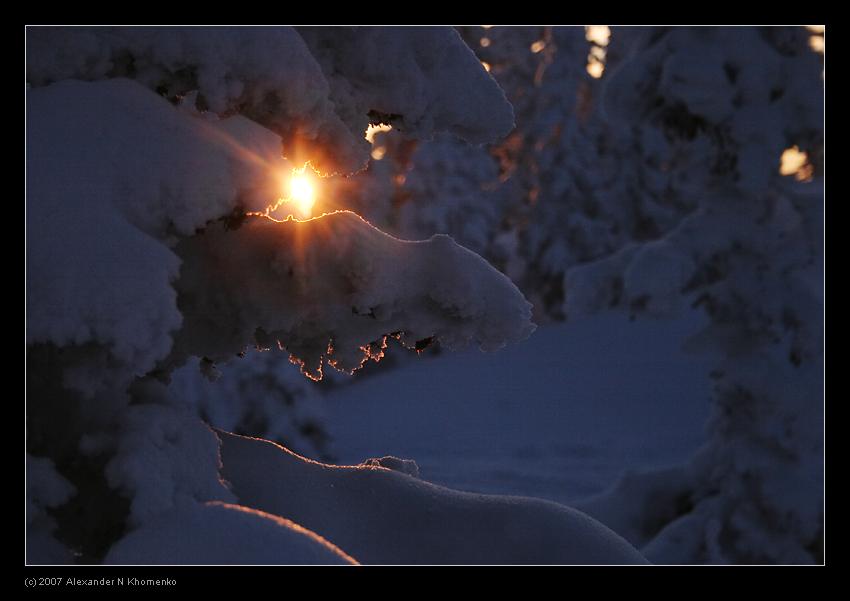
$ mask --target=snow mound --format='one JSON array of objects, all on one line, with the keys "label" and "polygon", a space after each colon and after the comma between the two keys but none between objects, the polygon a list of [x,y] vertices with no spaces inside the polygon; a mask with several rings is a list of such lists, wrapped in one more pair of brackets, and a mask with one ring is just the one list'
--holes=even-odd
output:
[{"label": "snow mound", "polygon": [[236,505],[217,502],[209,502],[179,509],[150,522],[127,535],[112,547],[103,563],[110,565],[132,565],[136,564],[165,565],[199,564],[206,565],[233,564],[251,565],[356,564],[355,560],[335,546],[313,532],[280,517]]},{"label": "snow mound", "polygon": [[369,467],[337,467],[310,461],[270,442],[221,432],[223,475],[230,483],[241,504],[290,519],[334,542],[363,563],[372,564],[643,564],[647,561],[628,543],[606,527],[580,512],[551,502],[521,497],[505,497],[458,492],[430,484],[396,471]]}]

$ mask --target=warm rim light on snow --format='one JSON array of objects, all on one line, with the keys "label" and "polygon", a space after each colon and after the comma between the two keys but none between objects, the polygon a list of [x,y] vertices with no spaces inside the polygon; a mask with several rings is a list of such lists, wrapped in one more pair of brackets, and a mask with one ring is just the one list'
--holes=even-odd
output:
[{"label": "warm rim light on snow", "polygon": [[811,179],[812,175],[812,167],[808,160],[808,156],[806,152],[800,150],[796,145],[785,150],[781,156],[780,174],[784,176],[794,175],[798,181],[807,181]]},{"label": "warm rim light on snow", "polygon": [[586,40],[591,43],[591,47],[586,68],[588,74],[597,79],[601,77],[605,70],[606,48],[609,43],[611,34],[609,26],[600,25],[594,26],[586,26]]},{"label": "warm rim light on snow", "polygon": [[604,72],[604,66],[601,62],[592,61],[587,64],[587,72],[593,77],[597,79],[601,77]]},{"label": "warm rim light on snow", "polygon": [[611,33],[609,27],[605,25],[596,25],[592,26],[586,26],[586,39],[591,42],[600,46],[607,46],[609,42]]},{"label": "warm rim light on snow", "polygon": [[825,26],[821,25],[807,25],[806,27],[807,31],[811,34],[809,38],[809,47],[815,52],[819,54],[824,54],[825,50]]},{"label": "warm rim light on snow", "polygon": [[392,130],[392,126],[388,124],[382,124],[370,124],[367,129],[365,133],[365,138],[370,144],[374,144],[374,137],[376,133],[383,132],[387,132]]}]

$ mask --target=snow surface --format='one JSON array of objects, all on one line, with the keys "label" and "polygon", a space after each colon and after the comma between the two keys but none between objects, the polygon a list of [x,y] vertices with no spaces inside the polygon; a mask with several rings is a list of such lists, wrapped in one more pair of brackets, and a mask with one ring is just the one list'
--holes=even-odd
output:
[{"label": "snow surface", "polygon": [[209,502],[185,507],[146,523],[143,527],[132,532],[112,547],[104,562],[108,565],[135,564],[162,565],[199,564],[206,565],[229,564],[252,565],[281,564],[293,565],[310,564],[353,564],[357,562],[334,545],[312,532],[285,519],[241,506],[217,502]]},{"label": "snow surface", "polygon": [[446,353],[435,358],[423,358],[385,373],[378,370],[353,384],[330,391],[326,398],[327,425],[334,451],[342,462],[353,463],[387,454],[416,461],[422,479],[465,491],[533,496],[571,504],[603,491],[628,470],[674,465],[686,461],[705,440],[704,426],[709,414],[710,383],[707,374],[712,357],[683,354],[680,341],[703,326],[705,319],[696,312],[689,312],[673,321],[631,321],[619,314],[600,314],[580,321],[540,327],[530,339],[492,354]]}]

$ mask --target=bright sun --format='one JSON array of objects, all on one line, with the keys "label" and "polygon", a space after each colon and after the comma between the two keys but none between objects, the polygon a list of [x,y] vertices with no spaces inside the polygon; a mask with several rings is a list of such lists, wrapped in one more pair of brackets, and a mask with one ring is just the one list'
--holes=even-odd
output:
[{"label": "bright sun", "polygon": [[311,216],[313,207],[315,202],[315,186],[310,175],[306,174],[306,170],[295,170],[289,180],[289,187],[288,200],[294,203],[301,216],[306,218]]}]

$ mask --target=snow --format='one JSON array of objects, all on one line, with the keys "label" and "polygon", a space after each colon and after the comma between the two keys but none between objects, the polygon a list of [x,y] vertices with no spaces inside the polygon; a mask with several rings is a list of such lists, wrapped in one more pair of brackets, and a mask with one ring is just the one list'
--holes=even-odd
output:
[{"label": "snow", "polygon": [[412,460],[403,459],[391,456],[384,456],[386,457],[368,459],[360,463],[359,466],[372,467],[381,467],[403,473],[415,478],[419,478],[419,468],[416,462]]},{"label": "snow", "polygon": [[387,336],[394,336],[410,349],[436,339],[449,348],[462,348],[473,342],[483,350],[494,350],[529,337],[535,327],[531,320],[531,307],[511,281],[478,256],[442,234],[425,241],[401,241],[378,230],[352,212],[340,211],[306,221],[276,221],[265,218],[250,218],[236,230],[212,225],[200,236],[182,241],[176,249],[183,261],[183,276],[178,284],[185,323],[177,338],[177,352],[226,361],[250,345],[285,348],[306,374],[320,380],[325,362],[348,373],[361,367],[367,360],[380,360]]},{"label": "snow", "polygon": [[[451,132],[473,144],[493,141],[507,134],[513,127],[513,111],[500,88],[455,31],[450,28],[422,27],[368,27],[346,28],[302,27],[297,30],[317,57],[332,85],[334,95],[359,95],[354,105],[389,116],[393,127],[420,138],[426,138],[435,132]],[[368,122],[361,122],[359,131],[364,131]]]},{"label": "snow", "polygon": [[[353,139],[362,145],[360,125],[346,132],[334,110],[372,110],[370,98],[392,97],[396,85],[418,87],[425,96],[396,95],[386,110],[406,112],[410,135],[427,135],[432,130],[453,131],[482,142],[512,126],[510,108],[497,86],[451,30],[422,29],[411,38],[374,32],[359,49],[369,58],[382,45],[391,44],[405,68],[420,62],[421,75],[401,82],[385,81],[376,96],[344,105],[327,97],[328,90],[299,34],[289,29],[260,30],[165,28],[36,29],[28,39],[27,150],[27,338],[34,367],[53,374],[57,385],[38,388],[51,398],[30,399],[30,432],[48,455],[78,453],[82,464],[105,463],[105,487],[130,503],[126,523],[109,524],[116,533],[128,526],[141,551],[189,514],[199,514],[185,526],[203,528],[213,503],[237,500],[221,478],[218,439],[200,419],[198,397],[181,399],[163,387],[172,370],[196,356],[207,375],[216,374],[214,362],[233,358],[251,346],[281,346],[313,377],[320,377],[323,362],[350,373],[369,359],[379,361],[389,335],[414,349],[438,340],[449,349],[473,344],[490,351],[525,338],[534,330],[530,305],[507,278],[444,234],[417,243],[393,239],[350,212],[339,212],[303,222],[279,222],[244,212],[261,212],[280,197],[281,178],[294,165],[280,155],[294,137],[305,136],[337,143],[336,168],[355,169]],[[63,555],[39,509],[67,502],[70,492],[31,498],[33,557],[40,562]],[[60,440],[52,439],[51,406],[65,402],[74,418]],[[227,513],[227,529],[247,533],[269,526],[266,518]],[[429,43],[437,40],[443,49],[436,63],[426,65]],[[219,418],[236,426],[250,411],[245,408]],[[479,103],[493,103],[494,112],[468,119]],[[99,485],[83,481],[82,500]],[[271,433],[285,435],[285,424],[273,423]],[[292,60],[277,67],[276,50]],[[271,89],[282,94],[266,107]],[[37,479],[37,462],[27,472]],[[460,79],[471,79],[459,94]]]},{"label": "snow", "polygon": [[360,562],[366,564],[538,564],[561,563],[584,564],[642,564],[646,560],[631,546],[610,530],[582,513],[554,503],[536,499],[464,493],[433,485],[400,472],[373,466],[331,466],[307,460],[267,441],[236,436],[221,432],[223,473],[242,504],[291,519],[335,543]]},{"label": "snow", "polygon": [[38,561],[59,564],[72,563],[71,553],[53,536],[56,525],[47,509],[59,507],[70,499],[76,492],[74,486],[56,471],[54,464],[50,459],[26,454],[26,482],[27,486],[26,503],[26,528],[27,533],[26,550],[28,562]]},{"label": "snow", "polygon": [[[289,338],[279,338],[315,374],[331,340],[335,343],[333,362],[350,371],[365,358],[361,347],[380,343],[383,336],[400,331],[413,343],[437,335],[450,347],[473,340],[484,348],[495,348],[531,333],[530,308],[513,285],[479,258],[439,235],[427,243],[401,244],[347,212],[299,224],[252,223],[227,237],[264,254],[269,266],[263,271],[256,255],[227,251],[246,262],[231,268],[241,279],[207,281],[208,290],[185,291],[205,296],[229,285],[235,292],[265,276],[273,279],[266,296],[240,308],[238,294],[232,311],[260,315],[276,312],[278,321],[252,318],[240,340],[219,352],[206,336],[186,334],[186,302],[178,309],[174,287],[180,261],[173,251],[177,234],[184,238],[214,219],[230,214],[235,208],[261,210],[277,199],[278,174],[288,162],[274,155],[280,139],[240,116],[215,122],[173,107],[131,80],[116,80],[92,83],[63,82],[29,91],[28,191],[34,210],[28,212],[28,236],[40,242],[29,246],[28,308],[32,324],[27,333],[30,343],[82,344],[93,341],[107,346],[132,375],[143,375],[168,356],[176,330],[182,328],[181,342],[195,349],[201,341],[210,347],[197,349],[196,356],[229,357],[251,345],[258,326],[270,333],[286,327]],[[294,315],[286,315],[280,279],[283,266],[297,270],[297,281],[302,288]],[[184,258],[180,288],[204,271],[203,267]],[[352,285],[356,294],[347,293],[344,302],[327,302]],[[395,283],[414,273],[416,280],[399,291]],[[319,333],[312,321],[331,318]],[[453,265],[442,274],[430,265]],[[304,253],[303,262],[296,260],[291,249]],[[341,264],[351,256],[357,259],[350,268]]]},{"label": "snow", "polygon": [[281,565],[337,565],[356,564],[355,560],[320,536],[288,520],[241,506],[218,502],[209,502],[183,508],[148,522],[142,527],[133,531],[112,547],[104,561],[105,565],[182,565],[186,564],[201,565]]},{"label": "snow", "polygon": [[329,391],[324,402],[333,453],[343,462],[356,463],[366,458],[388,454],[417,462],[421,479],[452,488],[485,493],[532,496],[572,505],[604,491],[627,471],[684,463],[705,441],[704,425],[709,415],[710,384],[707,374],[712,358],[682,353],[681,340],[704,326],[705,319],[691,311],[673,321],[632,322],[618,313],[602,314],[576,322],[540,327],[530,339],[491,355],[472,353],[445,353],[433,358],[421,358],[385,372],[379,370],[346,386]]},{"label": "snow", "polygon": [[176,234],[190,234],[207,221],[228,213],[240,202],[259,210],[276,197],[274,176],[268,165],[286,165],[282,159],[257,164],[252,156],[271,157],[279,142],[274,135],[238,116],[216,124],[184,113],[129,79],[94,83],[66,81],[28,92],[27,194],[28,274],[27,283],[28,341],[81,345],[91,341],[110,347],[111,353],[135,375],[147,374],[171,349],[171,334],[182,324],[172,283],[178,276],[179,260],[169,249]]},{"label": "snow", "polygon": [[287,155],[294,158],[309,145],[309,158],[321,171],[350,173],[364,167],[368,159],[369,145],[362,139],[372,111],[398,116],[413,136],[426,137],[437,131],[449,131],[474,143],[488,142],[508,132],[513,126],[513,113],[502,92],[451,27],[400,28],[338,28],[244,27],[32,27],[27,30],[27,79],[34,88],[65,79],[96,80],[127,77],[173,99],[196,91],[208,110],[219,115],[242,114],[282,137]]},{"label": "snow", "polygon": [[119,444],[117,453],[107,466],[106,475],[111,485],[132,499],[128,521],[134,526],[150,522],[153,518],[194,502],[216,500],[230,502],[236,500],[219,477],[220,465],[218,441],[214,433],[192,413],[176,407],[152,404],[127,407],[121,430],[118,434]]},{"label": "snow", "polygon": [[[637,288],[645,298],[636,299],[627,294],[616,300],[637,313],[667,307],[668,301],[655,298],[680,291],[695,296],[712,323],[690,341],[687,346],[721,352],[712,370],[714,406],[708,423],[709,441],[691,461],[692,489],[679,512],[668,512],[666,525],[643,550],[654,560],[683,560],[713,563],[814,563],[822,556],[823,527],[822,334],[822,266],[823,180],[813,176],[807,192],[780,176],[778,158],[787,146],[807,147],[817,163],[823,142],[823,87],[818,56],[807,47],[804,28],[713,28],[641,29],[631,40],[630,56],[613,71],[604,88],[606,113],[615,125],[655,129],[679,148],[672,193],[697,202],[692,212],[662,235],[670,271],[684,277]],[[576,267],[571,273],[589,284],[599,272],[615,284],[620,281],[614,273],[626,265],[622,251],[593,265]],[[626,273],[650,274],[660,258],[638,254]],[[644,496],[668,496],[670,489],[649,475]]]},{"label": "snow", "polygon": [[[614,28],[603,78],[594,81],[584,70],[588,45],[582,28],[495,28],[480,49],[481,28],[31,27],[27,29],[27,555],[34,562],[100,561],[116,538],[108,561],[301,563],[366,562],[643,562],[812,563],[823,557],[823,145],[822,58],[808,48],[803,27]],[[305,222],[278,222],[259,215],[281,197],[282,178],[308,159],[323,172],[351,176],[369,163],[366,125],[380,121],[394,127],[376,138],[384,156],[361,175],[326,181],[324,209],[342,209]],[[398,351],[396,344],[420,351],[439,342],[437,359],[390,359],[398,370],[334,385],[322,403],[312,382],[290,380],[297,370],[318,381],[329,364],[347,375]],[[322,409],[349,468],[312,463],[270,443],[213,432],[206,424],[282,440],[322,456]],[[779,175],[779,156],[791,145],[807,154],[806,184]],[[666,326],[625,322],[599,312],[618,307],[639,318],[680,317]],[[567,318],[569,324],[534,331],[537,322]]]},{"label": "snow", "polygon": [[210,425],[222,430],[266,438],[282,444],[293,451],[316,458],[323,457],[328,450],[323,424],[325,417],[323,396],[313,383],[302,375],[277,352],[264,352],[250,351],[242,358],[233,361],[222,367],[218,378],[211,380],[199,371],[203,361],[194,360],[172,373],[168,388],[170,394],[192,408]]}]

